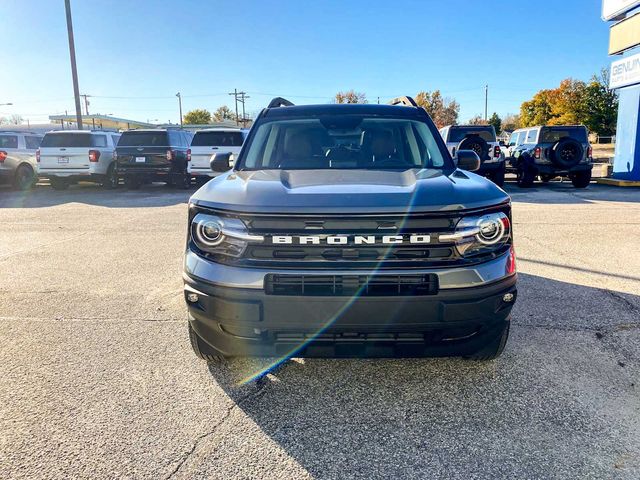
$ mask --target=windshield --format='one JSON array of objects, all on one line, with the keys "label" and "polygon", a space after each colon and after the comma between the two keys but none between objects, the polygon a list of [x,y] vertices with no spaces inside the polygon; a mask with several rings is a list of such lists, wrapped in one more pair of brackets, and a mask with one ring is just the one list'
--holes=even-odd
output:
[{"label": "windshield", "polygon": [[449,134],[448,142],[460,142],[466,137],[470,135],[476,135],[478,136],[487,142],[495,142],[496,140],[495,130],[491,127],[483,127],[451,127]]},{"label": "windshield", "polygon": [[197,132],[193,138],[190,146],[219,146],[240,147],[243,143],[243,135],[241,131],[209,131],[207,132]]},{"label": "windshield", "polygon": [[358,115],[343,115],[304,119],[270,120],[258,125],[244,157],[238,165],[238,169],[396,169],[419,168],[443,168],[446,159],[427,123],[403,118],[386,118]]},{"label": "windshield", "polygon": [[118,147],[137,146],[168,146],[167,133],[163,131],[158,132],[124,132],[118,142]]}]

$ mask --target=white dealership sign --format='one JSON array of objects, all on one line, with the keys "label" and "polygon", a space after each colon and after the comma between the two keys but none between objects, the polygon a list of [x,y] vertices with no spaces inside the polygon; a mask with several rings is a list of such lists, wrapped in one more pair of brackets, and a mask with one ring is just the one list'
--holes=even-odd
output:
[{"label": "white dealership sign", "polygon": [[602,18],[606,21],[611,20],[623,14],[640,5],[640,0],[603,0],[602,7]]},{"label": "white dealership sign", "polygon": [[640,53],[617,61],[613,62],[611,66],[610,81],[609,88],[615,89],[640,83]]}]

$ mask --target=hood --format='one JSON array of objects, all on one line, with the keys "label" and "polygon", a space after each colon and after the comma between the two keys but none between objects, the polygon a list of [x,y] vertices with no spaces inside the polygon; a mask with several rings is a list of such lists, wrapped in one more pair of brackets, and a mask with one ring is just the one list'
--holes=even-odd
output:
[{"label": "hood", "polygon": [[428,169],[411,169],[403,171],[363,170],[325,170],[279,170],[231,171],[218,176],[199,189],[191,198],[191,202],[197,205],[223,210],[254,213],[390,213],[451,211],[480,208],[508,202],[509,196],[489,180],[466,171],[456,170],[447,175],[442,170]]}]

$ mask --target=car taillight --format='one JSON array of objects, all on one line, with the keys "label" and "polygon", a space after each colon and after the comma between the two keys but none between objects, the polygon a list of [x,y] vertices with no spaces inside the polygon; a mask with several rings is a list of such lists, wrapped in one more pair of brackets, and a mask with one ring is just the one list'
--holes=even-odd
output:
[{"label": "car taillight", "polygon": [[497,158],[501,156],[501,150],[500,146],[495,146],[494,149],[494,157]]},{"label": "car taillight", "polygon": [[96,150],[89,150],[89,158],[90,162],[94,163],[99,161],[100,155],[100,151]]},{"label": "car taillight", "polygon": [[6,151],[0,151],[0,163],[3,163],[7,157],[8,155]]},{"label": "car taillight", "polygon": [[188,162],[192,161],[191,160],[191,149],[187,149],[186,155],[187,161]]},{"label": "car taillight", "polygon": [[510,247],[509,256],[506,265],[506,275],[510,275],[516,272],[516,255],[515,250],[513,246]]},{"label": "car taillight", "polygon": [[36,151],[36,159],[37,163],[40,163],[41,157],[41,153],[39,147]]},{"label": "car taillight", "polygon": [[589,146],[587,150],[587,152],[588,158],[592,158],[592,153],[593,151],[592,146]]},{"label": "car taillight", "polygon": [[541,157],[541,147],[536,147],[534,150],[534,156],[536,159],[540,159]]}]

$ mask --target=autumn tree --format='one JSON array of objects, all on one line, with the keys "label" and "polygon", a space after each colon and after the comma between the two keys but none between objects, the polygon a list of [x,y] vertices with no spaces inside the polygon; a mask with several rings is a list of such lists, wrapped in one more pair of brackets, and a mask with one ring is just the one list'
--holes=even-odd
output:
[{"label": "autumn tree", "polygon": [[491,116],[488,121],[489,124],[493,126],[497,135],[501,134],[502,128],[502,121],[501,119],[495,111]]},{"label": "autumn tree", "polygon": [[488,121],[484,119],[481,115],[477,115],[473,117],[468,121],[468,124],[473,125],[487,125]]},{"label": "autumn tree", "polygon": [[521,127],[520,116],[517,114],[507,114],[502,120],[502,131],[511,132]]},{"label": "autumn tree", "polygon": [[213,114],[213,117],[216,121],[221,122],[225,120],[235,120],[235,114],[228,106],[224,105],[218,108]]},{"label": "autumn tree", "polygon": [[425,109],[439,129],[448,125],[454,125],[458,123],[458,119],[460,106],[455,100],[444,98],[438,89],[432,92],[424,91],[419,92],[414,98],[417,104]]},{"label": "autumn tree", "polygon": [[336,104],[364,104],[368,103],[367,99],[365,94],[361,92],[357,92],[352,89],[348,91],[336,93],[334,100]]},{"label": "autumn tree", "polygon": [[203,125],[210,124],[212,120],[212,117],[210,112],[204,109],[197,109],[189,111],[185,114],[183,119],[184,123],[188,124],[197,125]]}]

